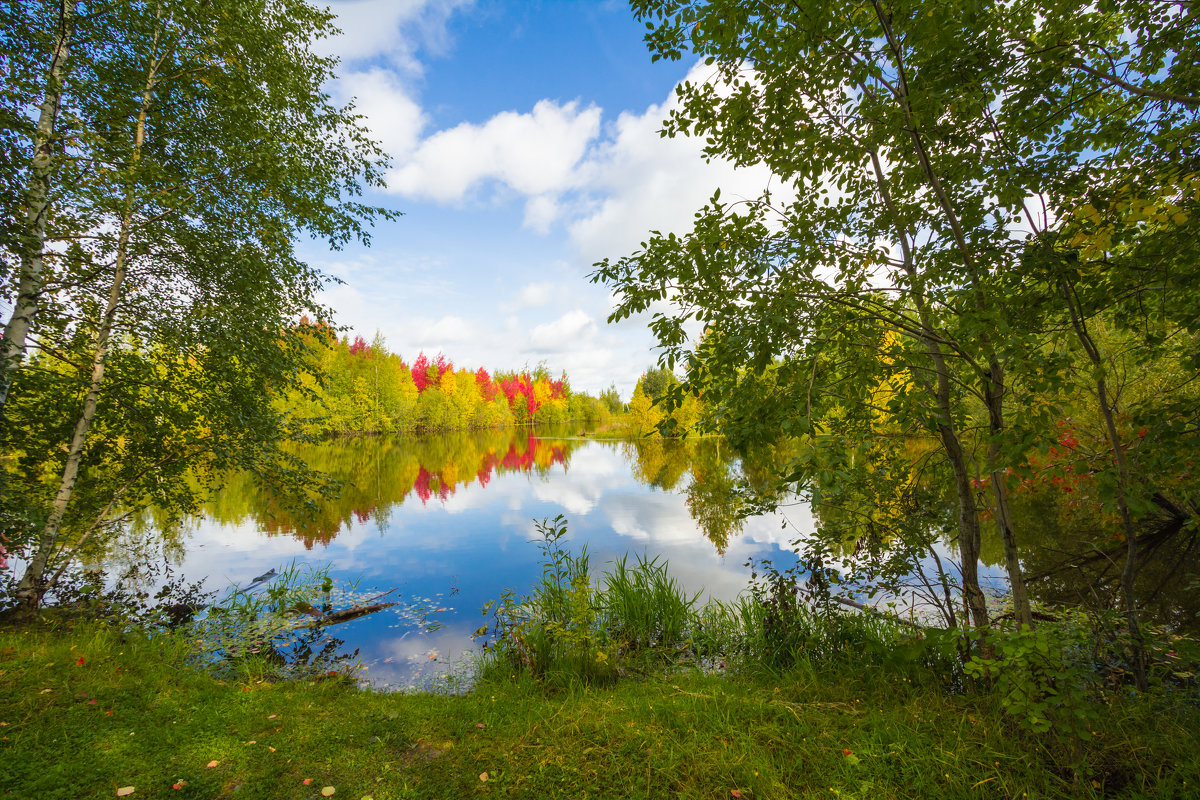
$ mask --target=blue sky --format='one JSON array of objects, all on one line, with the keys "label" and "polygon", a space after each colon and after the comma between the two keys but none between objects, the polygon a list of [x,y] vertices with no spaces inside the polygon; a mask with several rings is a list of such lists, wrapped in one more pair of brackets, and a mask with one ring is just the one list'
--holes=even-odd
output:
[{"label": "blue sky", "polygon": [[464,366],[510,369],[545,361],[553,371],[566,370],[575,388],[596,393],[613,382],[628,397],[640,372],[656,358],[645,318],[605,324],[613,303],[609,290],[586,281],[595,260],[630,254],[652,229],[686,232],[694,213],[718,186],[727,195],[754,196],[768,184],[766,171],[703,161],[697,141],[661,139],[658,133],[679,80],[704,80],[708,71],[693,61],[652,63],[642,40],[644,29],[623,2],[503,2],[496,0],[341,0],[331,3],[344,34],[321,47],[343,59],[332,93],[341,102],[352,99],[393,159],[387,190],[368,199],[404,213],[403,218],[377,226],[371,248],[351,247],[337,253],[307,244],[300,251],[308,261],[344,281],[324,294],[339,323],[368,338],[380,331],[391,350],[408,358],[441,351]]}]

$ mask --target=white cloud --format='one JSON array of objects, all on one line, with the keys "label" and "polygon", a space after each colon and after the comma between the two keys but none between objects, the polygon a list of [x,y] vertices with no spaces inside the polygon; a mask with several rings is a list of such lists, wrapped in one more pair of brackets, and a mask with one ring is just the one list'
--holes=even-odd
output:
[{"label": "white cloud", "polygon": [[526,203],[524,223],[525,227],[543,234],[548,233],[551,225],[560,215],[562,210],[556,196],[552,194],[545,194],[530,198]]},{"label": "white cloud", "polygon": [[[521,312],[546,307],[560,307],[579,304],[581,284],[575,281],[563,282],[538,281],[524,284],[510,300],[502,304],[501,308],[506,312]],[[555,262],[550,267],[553,271],[569,273],[573,267],[563,262]],[[518,327],[517,317],[510,317],[510,329],[515,331]]]},{"label": "white cloud", "polygon": [[575,348],[581,343],[594,338],[598,332],[598,326],[587,313],[580,309],[574,309],[552,322],[536,326],[530,333],[530,345],[536,353],[553,353]]},{"label": "white cloud", "polygon": [[420,344],[445,349],[443,345],[469,341],[478,336],[473,325],[460,317],[451,315],[447,315],[433,323],[426,325],[421,328],[416,340]]},{"label": "white cloud", "polygon": [[331,9],[337,16],[336,24],[343,34],[320,43],[318,49],[321,54],[337,56],[345,63],[385,57],[395,66],[409,72],[421,72],[421,66],[414,55],[418,46],[438,52],[446,47],[446,21],[455,11],[471,4],[471,0],[327,0]]},{"label": "white cloud", "polygon": [[[606,256],[619,256],[632,252],[651,230],[685,233],[691,230],[694,214],[719,187],[725,200],[756,198],[771,185],[771,172],[763,165],[739,169],[724,159],[704,160],[702,139],[684,137],[664,138],[658,134],[663,122],[677,102],[673,94],[664,104],[649,106],[643,114],[622,113],[610,130],[608,139],[591,154],[580,170],[589,191],[599,199],[595,207],[569,224],[570,236],[587,264]],[[697,63],[684,80],[703,82],[712,69]]]},{"label": "white cloud", "polygon": [[418,102],[411,97],[395,72],[380,68],[374,68],[366,71],[345,73],[334,85],[333,90],[340,101],[344,103],[353,99],[357,112],[363,115],[373,136],[394,160],[404,159],[415,150],[426,122],[426,116]]},{"label": "white cloud", "polygon": [[554,287],[548,283],[535,283],[524,286],[518,294],[516,302],[521,307],[530,308],[548,305],[554,296]]},{"label": "white cloud", "polygon": [[[640,113],[624,112],[602,130],[600,107],[542,99],[529,112],[504,111],[479,124],[464,122],[415,142],[426,118],[394,79],[390,82],[375,71],[351,77],[375,133],[386,138],[390,149],[399,156],[389,176],[390,192],[446,204],[458,204],[492,181],[525,200],[524,227],[545,234],[558,224],[566,228],[582,264],[633,251],[652,229],[686,234],[693,224],[693,215],[719,187],[727,200],[757,198],[773,179],[765,165],[738,168],[723,159],[704,160],[702,139],[660,137],[661,124],[678,102],[674,95]],[[712,69],[698,63],[685,78],[694,82],[708,80]]]},{"label": "white cloud", "polygon": [[490,180],[498,181],[519,194],[531,197],[544,196],[529,216],[534,224],[547,224],[554,217],[551,196],[576,184],[576,170],[590,143],[599,133],[601,110],[593,105],[581,110],[577,101],[561,104],[543,99],[528,113],[502,112],[481,125],[465,123],[437,133],[424,140],[410,159],[398,165],[388,178],[390,190],[407,196],[427,198],[446,203],[458,202],[479,185]]}]

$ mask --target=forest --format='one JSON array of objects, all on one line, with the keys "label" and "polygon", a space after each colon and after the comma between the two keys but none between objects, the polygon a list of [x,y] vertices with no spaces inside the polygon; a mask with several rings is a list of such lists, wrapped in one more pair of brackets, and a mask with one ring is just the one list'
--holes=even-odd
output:
[{"label": "forest", "polygon": [[544,364],[530,370],[490,373],[484,368],[458,368],[442,353],[431,359],[422,352],[409,365],[399,356],[388,351],[381,336],[368,344],[362,336],[340,338],[303,319],[299,325],[309,331],[306,341],[311,353],[310,368],[303,373],[301,385],[290,392],[282,392],[273,400],[280,412],[303,420],[308,431],[319,434],[350,434],[453,430],[578,422],[585,426],[602,425],[611,413],[622,410],[619,399],[610,394],[610,402],[571,390],[566,373],[554,379]]}]

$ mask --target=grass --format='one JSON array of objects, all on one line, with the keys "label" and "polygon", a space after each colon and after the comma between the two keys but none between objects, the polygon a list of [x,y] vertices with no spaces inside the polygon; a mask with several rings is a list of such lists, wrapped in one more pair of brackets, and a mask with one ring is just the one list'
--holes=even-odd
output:
[{"label": "grass", "polygon": [[826,667],[877,665],[902,675],[917,668],[939,675],[944,682],[961,688],[963,679],[955,635],[921,630],[881,614],[818,612],[802,598],[793,579],[780,573],[752,587],[752,593],[733,603],[700,602],[699,593],[690,596],[669,573],[666,561],[637,556],[633,565],[623,556],[598,576],[592,576],[586,547],[576,555],[564,545],[567,521],[561,516],[536,523],[543,564],[542,576],[523,597],[509,591],[488,608],[492,612],[489,646],[479,664],[479,674],[487,680],[519,675],[561,686],[577,683],[607,683],[632,674],[641,676],[670,667],[734,664],[746,670],[765,668],[781,671],[801,662]]},{"label": "grass", "polygon": [[234,679],[223,681],[185,665],[188,645],[181,635],[122,634],[92,623],[0,627],[0,798],[111,798],[119,787],[135,786],[134,798],[315,798],[327,785],[346,798],[572,797],[644,797],[749,798],[837,797],[848,798],[1192,797],[1200,779],[1199,715],[1194,705],[1172,703],[1163,697],[1119,701],[1100,709],[1094,735],[1082,743],[1017,730],[988,695],[947,694],[938,685],[847,662],[832,670],[804,661],[786,671],[713,675],[694,670],[601,686],[578,684],[555,690],[526,678],[483,683],[466,696],[380,694],[358,690],[342,679],[264,682],[251,663]]}]

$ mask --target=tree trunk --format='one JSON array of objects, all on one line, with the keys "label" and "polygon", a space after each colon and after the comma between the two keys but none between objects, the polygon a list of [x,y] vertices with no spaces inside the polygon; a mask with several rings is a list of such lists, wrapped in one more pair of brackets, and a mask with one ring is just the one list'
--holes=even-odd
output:
[{"label": "tree trunk", "polygon": [[[905,230],[898,229],[897,233],[903,257],[903,267],[913,286],[912,297],[917,310],[922,334],[920,338],[933,363],[937,387],[931,387],[939,417],[937,432],[951,465],[959,507],[959,549],[964,597],[971,621],[975,627],[986,628],[988,624],[986,599],[978,582],[978,562],[981,538],[978,514],[965,456],[958,434],[954,427],[950,391],[950,374],[925,296],[924,280],[913,259],[910,238]],[[868,149],[882,200],[894,219],[898,218],[878,153]]]},{"label": "tree trunk", "polygon": [[[119,307],[128,267],[128,249],[133,219],[134,189],[130,185],[123,207],[116,248],[113,277],[110,286],[105,310],[97,330],[89,387],[68,448],[68,453],[52,509],[38,540],[38,546],[16,590],[15,597],[23,608],[34,609],[39,605],[45,592],[52,587],[45,577],[54,554],[62,523],[76,483],[89,428],[95,416],[104,376],[110,340]],[[131,169],[135,167],[140,159],[148,113],[153,96],[157,70],[161,62],[157,52],[160,29],[155,32],[151,59],[136,125],[134,146],[131,158]],[[55,578],[62,574],[64,565],[60,564],[54,574]]]},{"label": "tree trunk", "polygon": [[[896,100],[900,105],[919,165],[949,225],[969,276],[977,310],[987,312],[987,299],[980,281],[974,252],[969,246],[960,220],[934,167],[911,104],[904,60],[900,45],[893,33],[889,15],[884,12],[878,0],[871,1],[895,61],[897,80]],[[1013,594],[1014,609],[1019,623],[1032,625],[1028,597],[1020,567],[1008,504],[1007,490],[1001,471],[993,471],[993,488],[997,503],[996,513],[1004,539],[1006,566]],[[989,431],[993,440],[990,450],[991,459],[998,455],[999,445],[997,438],[1003,430],[1003,398],[1005,391],[1003,371],[987,333],[980,333],[979,341],[988,358],[988,366],[979,373],[989,415]],[[955,464],[956,486],[960,494],[960,513],[966,513],[965,498],[962,494],[963,488]],[[978,509],[974,517],[975,540],[974,553],[978,556],[979,532]],[[974,619],[978,610],[968,591],[968,602]],[[976,508],[973,495],[969,507]],[[967,477],[966,490],[970,491],[970,483]],[[982,610],[986,616],[986,605],[981,605]],[[977,601],[982,602],[982,592]]]},{"label": "tree trunk", "polygon": [[1004,549],[1006,569],[1009,578],[1015,619],[1019,627],[1026,626],[1033,628],[1033,620],[1028,593],[1019,558],[1019,554],[1011,517],[1005,473],[998,464],[1001,447],[999,438],[1004,429],[1003,406],[1004,385],[1002,368],[993,357],[989,365],[989,374],[985,380],[985,400],[989,414],[989,430],[991,437],[989,445],[989,461],[995,466],[990,474],[995,506],[995,518],[1001,533]]},{"label": "tree trunk", "polygon": [[54,153],[55,128],[62,96],[62,81],[74,27],[74,3],[70,0],[62,0],[60,8],[60,22],[54,50],[48,70],[46,84],[34,137],[34,152],[29,183],[25,193],[26,213],[20,251],[20,275],[14,308],[0,340],[0,418],[3,412],[14,377],[24,358],[29,330],[37,313],[43,282],[44,256],[43,251],[46,234],[51,176],[55,164]]},{"label": "tree trunk", "polygon": [[1060,286],[1069,311],[1074,329],[1093,367],[1095,376],[1094,387],[1117,468],[1115,495],[1126,543],[1126,561],[1122,574],[1122,592],[1128,629],[1132,645],[1135,682],[1140,692],[1147,689],[1145,648],[1134,589],[1137,574],[1140,567],[1137,540],[1128,501],[1129,476],[1124,447],[1115,423],[1115,411],[1108,398],[1107,384],[1103,371],[1103,361],[1098,347],[1091,336],[1070,284],[1064,280]]}]

